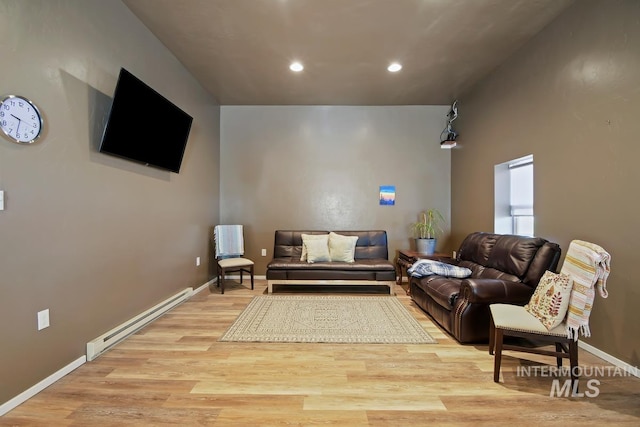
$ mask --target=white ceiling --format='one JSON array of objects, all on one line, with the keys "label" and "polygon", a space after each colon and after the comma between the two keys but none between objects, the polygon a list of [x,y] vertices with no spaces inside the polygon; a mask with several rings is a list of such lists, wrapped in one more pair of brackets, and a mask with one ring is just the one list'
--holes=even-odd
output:
[{"label": "white ceiling", "polygon": [[[461,95],[506,59],[571,4],[574,0],[122,0],[222,105],[447,105]],[[292,60],[300,60],[306,68],[300,73],[293,73],[287,68]],[[389,73],[386,68],[391,61],[402,62],[403,68],[399,73]]]}]

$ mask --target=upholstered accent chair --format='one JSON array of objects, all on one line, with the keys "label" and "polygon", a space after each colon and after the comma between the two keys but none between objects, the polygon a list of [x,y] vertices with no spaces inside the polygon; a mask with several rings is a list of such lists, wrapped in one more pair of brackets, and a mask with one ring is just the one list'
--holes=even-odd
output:
[{"label": "upholstered accent chair", "polygon": [[[560,273],[556,278],[545,281],[545,277],[554,275],[547,273],[538,286],[541,290],[539,298],[534,294],[526,306],[499,303],[490,305],[491,320],[490,327],[489,353],[494,355],[494,381],[499,383],[502,351],[507,350],[551,356],[555,357],[558,369],[562,367],[562,359],[569,359],[572,390],[577,392],[578,342],[579,334],[590,337],[589,318],[596,290],[603,298],[607,298],[606,282],[610,269],[610,255],[600,246],[574,239],[571,243]],[[526,339],[526,344],[504,344],[504,337],[518,337]],[[531,342],[540,344],[555,345],[555,351],[539,346],[531,346]],[[558,283],[564,280],[569,282],[568,287]],[[560,304],[564,298],[568,299],[566,304]],[[565,286],[569,290],[565,293]]]}]

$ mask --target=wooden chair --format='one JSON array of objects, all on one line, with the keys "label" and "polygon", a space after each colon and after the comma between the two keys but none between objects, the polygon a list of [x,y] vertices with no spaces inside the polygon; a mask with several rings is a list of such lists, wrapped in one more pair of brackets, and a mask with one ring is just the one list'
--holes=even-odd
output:
[{"label": "wooden chair", "polygon": [[[573,390],[577,390],[578,350],[578,336],[580,331],[585,337],[590,335],[588,322],[596,289],[603,298],[607,298],[606,282],[610,269],[610,255],[600,246],[574,239],[570,245],[561,272],[571,277],[573,283],[568,309],[562,323],[550,330],[538,319],[521,306],[506,304],[490,304],[491,320],[490,324],[489,353],[494,355],[494,382],[499,382],[502,351],[508,350],[552,356],[556,358],[557,366],[562,368],[562,359],[567,358],[570,362],[570,372]],[[504,337],[519,337],[538,343],[555,344],[555,351],[537,347],[504,343]]]},{"label": "wooden chair", "polygon": [[221,290],[221,294],[224,294],[224,281],[227,273],[236,272],[240,272],[240,283],[243,283],[243,272],[250,273],[251,283],[251,289],[254,290],[254,262],[247,258],[243,258],[244,250],[243,225],[218,225],[214,228],[217,268],[217,285]]},{"label": "wooden chair", "polygon": [[[572,384],[577,380],[576,374],[578,363],[578,341],[567,337],[566,325],[564,322],[550,331],[535,317],[528,313],[523,307],[509,304],[490,304],[491,319],[489,341],[489,354],[494,355],[494,382],[499,382],[502,350],[511,350],[556,357],[557,367],[562,367],[562,358],[569,359]],[[504,336],[525,338],[540,343],[555,344],[555,351],[541,348],[524,346],[504,343]]]}]

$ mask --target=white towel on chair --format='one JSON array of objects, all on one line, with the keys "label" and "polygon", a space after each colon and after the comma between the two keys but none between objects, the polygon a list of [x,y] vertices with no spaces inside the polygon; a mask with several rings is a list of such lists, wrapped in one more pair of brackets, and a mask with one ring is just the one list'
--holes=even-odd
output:
[{"label": "white towel on chair", "polygon": [[570,244],[561,272],[571,276],[573,280],[573,288],[570,295],[569,306],[566,321],[568,337],[577,340],[579,331],[585,337],[590,337],[589,319],[596,291],[605,299],[608,295],[606,283],[610,270],[610,254],[601,247],[595,244],[574,239]]},{"label": "white towel on chair", "polygon": [[223,257],[240,256],[244,255],[243,229],[243,225],[218,225],[214,227],[215,249],[215,254],[216,258]]}]

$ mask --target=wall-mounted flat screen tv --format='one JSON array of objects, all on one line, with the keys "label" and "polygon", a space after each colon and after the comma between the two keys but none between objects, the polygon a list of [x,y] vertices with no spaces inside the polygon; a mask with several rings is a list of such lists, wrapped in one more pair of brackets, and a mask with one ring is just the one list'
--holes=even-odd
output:
[{"label": "wall-mounted flat screen tv", "polygon": [[100,146],[100,152],[124,158],[150,166],[179,173],[193,118],[122,67],[117,82],[110,113]]}]

